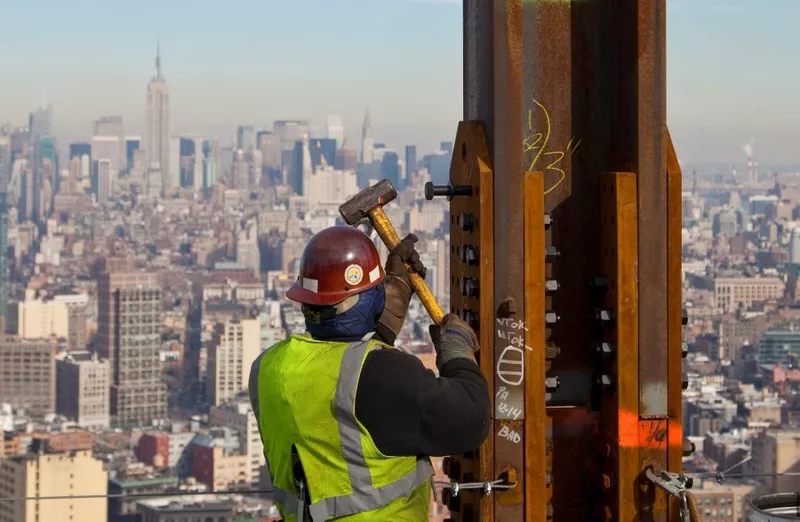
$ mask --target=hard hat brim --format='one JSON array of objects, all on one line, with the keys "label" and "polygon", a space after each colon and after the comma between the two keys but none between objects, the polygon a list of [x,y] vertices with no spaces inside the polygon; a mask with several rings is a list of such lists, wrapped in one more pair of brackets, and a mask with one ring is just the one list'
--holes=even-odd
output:
[{"label": "hard hat brim", "polygon": [[382,283],[384,279],[383,271],[381,271],[381,276],[374,282],[368,285],[359,287],[348,291],[334,292],[324,292],[320,293],[314,292],[303,287],[298,279],[290,289],[285,294],[288,299],[303,304],[319,306],[331,306],[340,303],[352,295],[358,294],[375,287]]}]

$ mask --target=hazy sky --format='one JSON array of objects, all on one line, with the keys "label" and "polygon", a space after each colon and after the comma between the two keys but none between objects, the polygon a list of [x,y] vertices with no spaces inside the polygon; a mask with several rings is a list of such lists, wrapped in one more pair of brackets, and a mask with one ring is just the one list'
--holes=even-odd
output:
[{"label": "hazy sky", "polygon": [[[232,138],[237,124],[269,125],[275,119],[306,118],[322,122],[326,113],[343,114],[350,145],[357,145],[365,106],[370,105],[376,137],[397,148],[415,141],[423,152],[433,150],[439,141],[453,139],[461,115],[462,51],[461,0],[260,0],[214,1],[138,0],[126,3],[106,0],[0,0],[0,122],[25,123],[28,111],[46,96],[55,106],[56,134],[62,142],[89,138],[92,120],[104,114],[122,114],[129,134],[143,133],[145,87],[154,69],[156,35],[160,34],[163,69],[171,90],[173,127],[176,132],[195,132],[218,138]],[[800,162],[800,103],[797,93],[800,77],[800,0],[668,0],[668,119],[682,161],[743,161],[742,146],[753,138],[762,164]]]}]

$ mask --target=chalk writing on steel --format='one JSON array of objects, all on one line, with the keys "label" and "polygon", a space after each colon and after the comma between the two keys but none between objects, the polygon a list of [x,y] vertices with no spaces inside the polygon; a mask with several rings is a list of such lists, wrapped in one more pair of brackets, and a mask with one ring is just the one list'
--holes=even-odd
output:
[{"label": "chalk writing on steel", "polygon": [[548,149],[552,131],[552,122],[548,111],[544,105],[537,100],[532,99],[538,109],[542,111],[545,121],[545,129],[544,133],[535,130],[534,119],[534,108],[528,111],[527,125],[529,134],[523,141],[523,152],[533,156],[526,171],[532,172],[536,171],[542,159],[541,165],[545,165],[544,170],[546,176],[548,171],[555,172],[558,176],[555,182],[550,186],[546,188],[544,194],[546,195],[553,191],[566,180],[567,174],[561,167],[561,162],[568,153],[572,156],[580,145],[582,140],[571,138],[564,149]]},{"label": "chalk writing on steel", "polygon": [[518,420],[523,411],[521,408],[510,405],[506,402],[509,398],[509,392],[506,386],[499,386],[496,395],[497,411],[502,414],[506,418],[511,418],[515,420]]}]

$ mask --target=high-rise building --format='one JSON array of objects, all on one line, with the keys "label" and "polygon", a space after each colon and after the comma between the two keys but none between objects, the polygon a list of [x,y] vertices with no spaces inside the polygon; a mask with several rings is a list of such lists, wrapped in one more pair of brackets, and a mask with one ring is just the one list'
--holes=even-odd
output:
[{"label": "high-rise building", "polygon": [[111,194],[112,186],[112,168],[111,161],[106,159],[92,161],[91,186],[92,193],[96,196],[97,203],[104,204],[108,202]]},{"label": "high-rise building", "polygon": [[133,259],[129,256],[107,258],[106,271],[100,278],[98,285],[98,316],[97,349],[98,355],[109,360],[111,371],[111,416],[119,426],[143,425],[166,417],[166,387],[161,378],[159,354],[160,344],[159,322],[161,287],[158,274],[134,271]]},{"label": "high-rise building", "polygon": [[400,170],[399,157],[397,153],[393,151],[389,151],[384,154],[381,161],[381,175],[383,179],[388,179],[396,188],[400,183]]},{"label": "high-rise building", "polygon": [[[309,168],[313,171],[323,165],[327,165],[334,166],[336,159],[336,140],[326,138],[324,139],[308,139],[308,152],[310,159],[310,163]],[[291,170],[292,176],[287,182],[288,185],[292,186],[297,194],[304,195],[305,188],[303,184],[303,174],[304,142],[303,139],[296,141],[294,156],[294,163]]]},{"label": "high-rise building", "polygon": [[[0,522],[84,521],[107,522],[107,502],[108,474],[104,469],[102,461],[94,459],[90,451],[82,450],[60,453],[46,452],[35,447],[33,452],[0,461],[0,482],[3,486],[3,496],[15,498],[35,497],[26,501],[0,502]],[[63,497],[63,500],[54,500],[41,497]],[[89,498],[66,498],[72,496]],[[34,446],[43,443],[35,441]]]},{"label": "high-rise building", "polygon": [[[296,142],[309,133],[309,125],[307,121],[303,120],[279,120],[274,122],[273,127],[273,132],[279,138],[282,151],[294,151]],[[288,165],[282,165],[285,167]]]},{"label": "high-rise building", "polygon": [[162,186],[165,191],[176,188],[175,179],[179,174],[170,172],[172,166],[170,160],[170,98],[168,86],[161,70],[160,45],[157,50],[155,75],[150,81],[147,89],[145,147],[147,168],[160,170],[162,177]]},{"label": "high-rise building", "polygon": [[792,264],[800,266],[800,228],[796,228],[792,230],[789,248],[790,260]]},{"label": "high-rise building", "polygon": [[417,147],[414,145],[409,145],[405,147],[405,170],[406,174],[405,179],[405,183],[402,183],[403,186],[398,188],[405,188],[412,174],[416,173],[418,169],[417,162]]},{"label": "high-rise building", "polygon": [[28,289],[25,296],[25,300],[17,303],[17,333],[20,338],[27,339],[38,339],[54,337],[67,339],[69,348],[73,350],[85,350],[87,340],[86,315],[86,309],[89,299],[87,294],[59,294],[43,297],[37,295],[36,290]]},{"label": "high-rise building", "polygon": [[236,261],[252,270],[255,277],[260,277],[261,262],[258,241],[257,224],[255,220],[249,220],[238,234],[236,244]]},{"label": "high-rise building", "polygon": [[78,142],[76,143],[71,143],[69,147],[69,159],[71,160],[76,157],[81,157],[85,155],[91,157],[91,144],[83,142]]},{"label": "high-rise building", "polygon": [[[167,168],[169,178],[163,186],[165,196],[173,189],[180,187],[181,175],[181,157],[180,146],[181,138],[178,136],[171,136],[169,139],[169,151]],[[163,170],[161,175],[165,175]]]},{"label": "high-rise building", "polygon": [[217,164],[218,162],[216,157],[211,156],[203,159],[203,190],[208,190],[217,184]]},{"label": "high-rise building", "polygon": [[125,168],[129,170],[133,168],[134,164],[134,155],[135,151],[139,150],[141,145],[141,137],[137,136],[130,136],[125,138]]},{"label": "high-rise building", "polygon": [[361,164],[369,164],[373,162],[373,157],[375,145],[375,141],[372,134],[372,126],[369,108],[367,107],[362,127],[361,158]]},{"label": "high-rise building", "polygon": [[8,403],[17,408],[23,408],[34,414],[43,415],[55,412],[55,354],[56,346],[55,339],[30,341],[9,335],[1,335],[0,340],[0,403]]},{"label": "high-rise building", "polygon": [[254,128],[251,126],[241,126],[237,127],[236,144],[237,149],[241,149],[247,152],[248,151],[256,148],[256,137]]},{"label": "high-rise building", "polygon": [[355,149],[341,148],[336,151],[334,166],[336,170],[357,170],[358,166],[358,153]]},{"label": "high-rise building", "polygon": [[335,140],[335,145],[337,149],[343,147],[345,143],[345,132],[341,116],[337,114],[332,114],[327,116],[326,121],[326,137],[329,139]]},{"label": "high-rise building", "polygon": [[10,177],[11,167],[11,146],[9,137],[0,135],[0,189],[5,190],[8,181]]},{"label": "high-rise building", "polygon": [[119,161],[119,139],[115,136],[98,136],[96,135],[92,137],[92,161],[102,160],[106,160],[110,163],[111,175],[115,177],[118,173],[122,164]]},{"label": "high-rise building", "polygon": [[207,392],[209,403],[214,406],[233,399],[243,392],[247,391],[250,367],[261,351],[261,328],[259,318],[253,319],[231,319],[217,325],[215,334],[211,344],[208,356],[208,369]]},{"label": "high-rise building", "polygon": [[114,167],[118,170],[122,170],[126,168],[127,158],[126,144],[123,121],[121,116],[105,116],[93,122],[94,136],[99,136],[112,137],[116,138],[117,152],[114,163]]},{"label": "high-rise building", "polygon": [[8,324],[8,268],[7,264],[8,254],[8,205],[5,192],[0,192],[0,316],[3,320],[3,326],[0,330],[0,336],[4,331],[5,325]]},{"label": "high-rise building", "polygon": [[70,351],[59,355],[56,362],[56,412],[72,420],[85,429],[95,429],[104,430],[110,427],[110,374],[108,361],[99,359],[96,354],[84,351]]}]

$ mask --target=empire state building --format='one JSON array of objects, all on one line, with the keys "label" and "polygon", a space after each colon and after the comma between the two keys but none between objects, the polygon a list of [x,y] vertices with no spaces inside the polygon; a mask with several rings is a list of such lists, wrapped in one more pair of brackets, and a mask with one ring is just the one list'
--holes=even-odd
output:
[{"label": "empire state building", "polygon": [[170,117],[169,90],[161,71],[160,44],[157,49],[155,76],[150,81],[147,88],[145,150],[145,160],[148,168],[160,171],[162,187],[165,191],[174,187],[173,176],[178,178],[178,173],[170,173],[170,153],[169,149],[170,143]]}]

